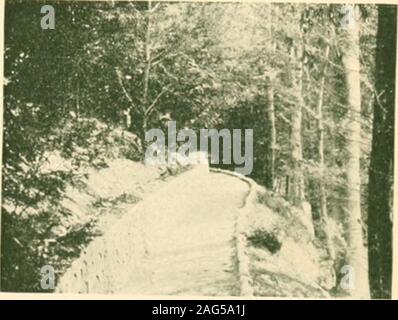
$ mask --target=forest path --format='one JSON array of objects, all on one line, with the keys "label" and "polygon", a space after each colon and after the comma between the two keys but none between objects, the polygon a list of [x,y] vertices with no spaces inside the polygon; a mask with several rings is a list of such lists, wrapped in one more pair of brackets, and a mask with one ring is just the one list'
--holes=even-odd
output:
[{"label": "forest path", "polygon": [[208,168],[196,168],[180,175],[171,181],[164,187],[152,194],[144,200],[144,207],[142,229],[145,239],[147,254],[139,269],[133,271],[121,292],[126,293],[144,295],[191,295],[222,296],[239,295],[239,288],[234,243],[234,232],[237,216],[249,191],[248,185],[244,182],[233,177],[222,174],[208,172]]}]

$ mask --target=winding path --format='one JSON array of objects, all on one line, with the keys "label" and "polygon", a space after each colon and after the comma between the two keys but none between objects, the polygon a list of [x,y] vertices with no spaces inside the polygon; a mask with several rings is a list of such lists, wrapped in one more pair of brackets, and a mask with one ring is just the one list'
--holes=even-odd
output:
[{"label": "winding path", "polygon": [[186,295],[227,296],[239,294],[239,287],[234,240],[234,232],[235,224],[239,210],[244,205],[244,200],[249,191],[249,187],[245,182],[227,175],[207,172],[203,167],[186,172],[172,180],[159,190],[143,200],[144,209],[141,227],[145,238],[146,254],[139,268],[131,273],[120,293],[124,293],[144,295]]}]

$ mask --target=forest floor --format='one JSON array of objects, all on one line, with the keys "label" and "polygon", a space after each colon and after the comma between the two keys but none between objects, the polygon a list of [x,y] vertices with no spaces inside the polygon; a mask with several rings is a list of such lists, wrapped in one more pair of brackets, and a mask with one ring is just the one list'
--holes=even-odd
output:
[{"label": "forest floor", "polygon": [[133,273],[121,291],[129,294],[162,295],[228,296],[239,294],[238,281],[235,259],[235,251],[233,241],[235,221],[249,189],[247,184],[233,177],[212,173],[199,169],[194,169],[180,175],[169,182],[166,187],[162,188],[144,200],[145,214],[141,225],[145,238],[147,253],[140,275]]}]

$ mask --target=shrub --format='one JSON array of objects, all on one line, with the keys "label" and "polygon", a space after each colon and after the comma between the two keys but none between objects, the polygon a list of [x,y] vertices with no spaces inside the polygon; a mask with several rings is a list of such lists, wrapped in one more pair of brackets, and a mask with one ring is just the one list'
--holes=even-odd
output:
[{"label": "shrub", "polygon": [[279,251],[282,245],[275,233],[264,229],[255,229],[252,234],[247,237],[248,241],[255,247],[259,248],[263,248],[267,249],[270,253],[274,254]]}]

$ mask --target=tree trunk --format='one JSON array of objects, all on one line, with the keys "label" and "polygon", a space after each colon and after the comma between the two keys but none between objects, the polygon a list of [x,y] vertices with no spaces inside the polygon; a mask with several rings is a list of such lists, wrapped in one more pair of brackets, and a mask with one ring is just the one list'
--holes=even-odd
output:
[{"label": "tree trunk", "polygon": [[[265,186],[270,190],[274,190],[275,166],[275,159],[276,137],[275,113],[274,102],[274,94],[273,79],[269,74],[267,81],[266,95],[267,97],[267,119],[266,123],[267,137],[266,158],[265,179]],[[269,3],[268,12],[268,34],[270,43],[272,50],[271,54],[273,54],[274,49],[274,45],[272,42],[272,3]]]},{"label": "tree trunk", "polygon": [[376,60],[376,97],[374,105],[373,136],[370,167],[369,171],[368,232],[369,275],[372,298],[391,298],[392,274],[392,213],[393,162],[394,150],[394,121],[396,50],[396,24],[397,10],[396,6],[389,6],[379,5],[378,10],[378,26]]},{"label": "tree trunk", "polygon": [[[359,41],[359,21],[352,21],[346,31],[346,45],[343,52],[343,61],[346,77],[346,82],[348,93],[348,101],[347,144],[348,157],[347,170],[347,194],[348,194],[346,211],[347,215],[348,256],[347,257],[348,263],[353,271],[354,287],[349,291],[350,295],[356,298],[369,298],[369,292],[366,249],[363,244],[363,238],[361,210],[360,177],[360,146],[361,132],[360,117],[361,107]],[[352,5],[350,11],[357,13],[358,7]],[[359,14],[352,14],[357,18]]]},{"label": "tree trunk", "polygon": [[266,158],[267,162],[265,178],[265,186],[270,190],[274,190],[275,166],[275,159],[276,137],[275,115],[274,102],[274,91],[273,86],[269,78],[267,88],[267,129],[268,133],[267,135],[268,139],[267,144],[267,151]]},{"label": "tree trunk", "polygon": [[147,118],[146,111],[149,106],[149,85],[151,65],[151,16],[152,2],[148,0],[148,9],[146,13],[146,29],[144,46],[145,54],[145,58],[144,81],[143,98],[142,105],[143,103],[142,120],[142,133],[141,133],[143,149],[146,150],[145,138],[145,134],[147,130],[147,124],[148,120]]},{"label": "tree trunk", "polygon": [[[324,157],[324,136],[323,113],[323,102],[325,86],[325,80],[327,68],[327,65],[325,65],[322,76],[320,86],[318,105],[317,107],[318,121],[319,147],[318,145],[319,157],[319,164],[321,172],[321,175],[319,183],[320,203],[320,211],[322,230],[324,234],[326,242],[326,248],[328,253],[329,259],[334,260],[335,258],[335,252],[332,240],[330,236],[329,221],[327,206],[327,196],[325,188],[324,179],[325,164]],[[328,60],[330,48],[328,44],[325,51],[325,56],[326,60]]]},{"label": "tree trunk", "polygon": [[304,198],[304,178],[302,168],[302,162],[303,158],[302,151],[302,109],[304,101],[302,96],[303,90],[303,47],[301,43],[296,49],[296,56],[293,55],[293,61],[299,61],[297,72],[295,76],[294,82],[297,94],[297,104],[293,106],[291,117],[291,135],[290,139],[291,143],[291,172],[289,180],[289,199],[293,204],[297,206],[301,205]]}]

